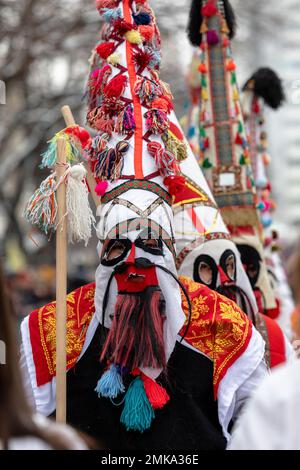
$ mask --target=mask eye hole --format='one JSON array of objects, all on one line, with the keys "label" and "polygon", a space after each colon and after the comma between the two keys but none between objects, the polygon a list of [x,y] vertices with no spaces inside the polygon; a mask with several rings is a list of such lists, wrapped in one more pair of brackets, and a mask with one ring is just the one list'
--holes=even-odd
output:
[{"label": "mask eye hole", "polygon": [[226,250],[223,254],[220,260],[220,265],[223,270],[231,281],[236,281],[236,257],[233,251],[229,250]]},{"label": "mask eye hole", "polygon": [[199,266],[199,274],[200,278],[205,284],[210,285],[211,285],[213,279],[213,275],[211,267],[206,263],[205,262],[201,262]]},{"label": "mask eye hole", "polygon": [[258,269],[254,264],[250,264],[248,265],[247,266],[247,273],[249,277],[249,278],[254,280],[258,275]]},{"label": "mask eye hole", "polygon": [[163,246],[161,238],[159,237],[157,233],[146,230],[146,231],[142,232],[137,240],[136,239],[135,245],[140,248],[144,250],[144,251],[158,256],[162,256],[163,254]]},{"label": "mask eye hole", "polygon": [[130,239],[120,239],[116,240],[111,240],[106,243],[103,248],[101,263],[107,266],[113,266],[117,264],[124,259],[130,250],[132,245]]},{"label": "mask eye hole", "polygon": [[153,248],[158,248],[158,240],[154,239],[146,239],[148,240],[144,240],[145,247],[146,246]]},{"label": "mask eye hole", "polygon": [[121,242],[117,241],[115,241],[106,254],[105,257],[106,260],[110,261],[121,256],[124,253],[125,247]]},{"label": "mask eye hole", "polygon": [[207,255],[200,255],[197,259],[194,266],[194,281],[204,284],[212,289],[216,289],[216,285],[218,272],[217,266],[213,258]]}]

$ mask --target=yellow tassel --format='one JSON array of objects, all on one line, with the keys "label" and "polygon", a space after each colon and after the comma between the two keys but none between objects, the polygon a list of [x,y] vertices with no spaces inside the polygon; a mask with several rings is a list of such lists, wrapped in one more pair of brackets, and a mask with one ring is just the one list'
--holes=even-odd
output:
[{"label": "yellow tassel", "polygon": [[107,62],[112,65],[117,65],[121,62],[121,58],[120,54],[116,53],[111,54],[107,59]]},{"label": "yellow tassel", "polygon": [[185,160],[188,156],[186,143],[184,141],[180,141],[171,131],[168,131],[167,135],[163,135],[162,138],[164,142],[166,148],[169,152],[173,154],[177,162],[181,162]]},{"label": "yellow tassel", "polygon": [[201,25],[200,32],[201,34],[205,34],[208,30],[208,28],[206,22],[207,21],[203,21]]},{"label": "yellow tassel", "polygon": [[235,88],[233,94],[233,100],[235,101],[239,101],[239,93],[237,89],[238,88]]},{"label": "yellow tassel", "polygon": [[139,32],[140,31],[132,30],[125,33],[125,37],[127,41],[133,44],[142,44],[142,38]]},{"label": "yellow tassel", "polygon": [[201,92],[202,98],[202,100],[207,101],[208,101],[208,94],[207,89],[203,88]]},{"label": "yellow tassel", "polygon": [[229,34],[230,32],[227,22],[224,18],[222,21],[221,30],[222,33]]}]

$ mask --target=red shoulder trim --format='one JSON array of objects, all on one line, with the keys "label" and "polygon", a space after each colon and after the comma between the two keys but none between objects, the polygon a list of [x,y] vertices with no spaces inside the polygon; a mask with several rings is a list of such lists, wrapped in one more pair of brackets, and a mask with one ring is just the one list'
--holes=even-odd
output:
[{"label": "red shoulder trim", "polygon": [[[56,374],[56,320],[55,316],[56,312],[56,302],[53,302],[43,307],[32,312],[29,317],[29,329],[31,346],[36,373],[37,386],[41,386],[51,381]],[[85,340],[87,330],[91,319],[95,310],[94,305],[95,283],[91,283],[76,290],[67,296],[67,369],[69,370],[77,361],[81,353]]]},{"label": "red shoulder trim", "polygon": [[[215,400],[217,396],[220,383],[226,374],[228,370],[245,351],[249,344],[252,334],[252,323],[236,304],[225,297],[210,289],[203,285],[196,283],[189,278],[185,277],[179,277],[189,294],[192,305],[192,321],[185,339],[188,343],[201,352],[210,357],[214,364],[214,375],[213,382]],[[184,295],[182,298],[183,309],[188,318],[188,306]],[[181,335],[185,332],[186,324],[181,331]]]},{"label": "red shoulder trim", "polygon": [[263,317],[267,329],[269,342],[270,352],[270,367],[272,368],[277,366],[286,362],[286,353],[285,346],[284,335],[280,327],[277,322],[265,315]]}]

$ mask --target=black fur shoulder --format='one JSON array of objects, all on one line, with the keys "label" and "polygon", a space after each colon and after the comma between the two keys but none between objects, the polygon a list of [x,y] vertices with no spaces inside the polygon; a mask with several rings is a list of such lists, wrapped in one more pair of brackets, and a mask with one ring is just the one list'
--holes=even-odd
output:
[{"label": "black fur shoulder", "polygon": [[260,97],[264,100],[267,105],[273,109],[278,109],[282,105],[285,100],[285,96],[282,82],[280,78],[275,71],[269,68],[260,68],[248,79],[243,88],[245,90],[247,89],[250,82],[253,82],[254,87],[253,89],[256,96]]}]

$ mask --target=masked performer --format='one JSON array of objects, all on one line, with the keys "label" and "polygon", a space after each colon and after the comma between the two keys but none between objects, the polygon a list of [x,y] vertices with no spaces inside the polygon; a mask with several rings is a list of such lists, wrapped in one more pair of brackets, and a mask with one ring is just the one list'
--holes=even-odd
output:
[{"label": "masked performer", "polygon": [[[252,286],[261,315],[257,317],[257,325],[273,352],[269,358],[269,365],[273,366],[285,361],[292,351],[291,346],[276,323],[264,315],[269,310],[276,309],[276,300],[269,278],[263,250],[263,231],[259,216],[255,183],[252,173],[249,148],[241,107],[237,81],[236,66],[232,54],[230,40],[235,34],[236,24],[233,10],[228,0],[210,1],[193,0],[191,6],[190,18],[188,31],[190,40],[194,46],[198,47],[197,51],[199,63],[198,69],[201,92],[197,105],[199,109],[196,113],[191,112],[190,116],[198,119],[191,127],[191,138],[194,148],[199,150],[197,157],[200,165],[204,171],[218,206],[224,219],[241,254],[241,258]],[[233,257],[227,262],[232,265]],[[194,254],[190,254],[191,260]]]},{"label": "masked performer", "polygon": [[[267,372],[264,362],[264,342],[250,321],[235,303],[187,277],[177,278],[172,205],[173,198],[186,182],[179,172],[179,163],[188,156],[185,143],[173,111],[172,97],[168,86],[159,79],[160,39],[153,12],[146,1],[99,1],[98,10],[107,23],[92,58],[92,68],[89,80],[89,103],[88,122],[98,132],[91,144],[88,157],[98,184],[96,189],[102,203],[98,210],[99,263],[95,282],[68,295],[67,351],[68,375],[68,421],[77,427],[107,442],[108,448],[129,449],[223,449],[226,445],[230,427],[253,388]],[[34,312],[23,322],[22,329],[24,370],[27,367],[27,388],[31,390],[37,408],[46,415],[55,411],[55,302]]]},{"label": "masked performer", "polygon": [[261,212],[261,221],[264,228],[265,236],[264,251],[268,272],[271,279],[271,284],[274,290],[276,299],[276,309],[266,309],[266,314],[272,318],[276,319],[288,337],[291,338],[291,318],[294,307],[291,291],[288,285],[287,278],[282,263],[279,252],[278,236],[276,231],[272,230],[272,212],[277,208],[271,196],[271,183],[267,168],[271,161],[268,151],[268,135],[266,129],[266,107],[274,110],[278,110],[284,102],[285,97],[282,82],[276,73],[271,68],[260,68],[248,79],[243,88],[243,112],[250,144],[250,150],[251,162],[257,190],[258,202]]}]

